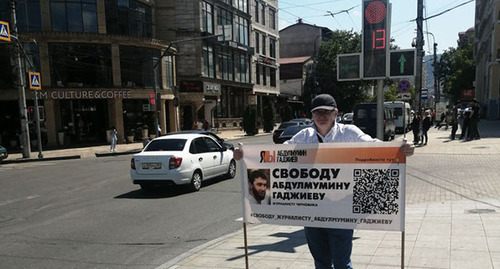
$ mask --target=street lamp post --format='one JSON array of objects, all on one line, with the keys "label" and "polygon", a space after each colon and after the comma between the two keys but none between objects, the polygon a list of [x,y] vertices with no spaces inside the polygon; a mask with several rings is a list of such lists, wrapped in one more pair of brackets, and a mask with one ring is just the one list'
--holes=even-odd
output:
[{"label": "street lamp post", "polygon": [[437,57],[437,45],[438,45],[435,41],[435,37],[432,32],[424,31],[424,33],[429,34],[432,36],[433,40],[433,64],[434,84],[434,93],[435,97],[434,102],[434,111],[436,111],[438,101],[439,103],[440,101],[440,93],[438,76]]}]

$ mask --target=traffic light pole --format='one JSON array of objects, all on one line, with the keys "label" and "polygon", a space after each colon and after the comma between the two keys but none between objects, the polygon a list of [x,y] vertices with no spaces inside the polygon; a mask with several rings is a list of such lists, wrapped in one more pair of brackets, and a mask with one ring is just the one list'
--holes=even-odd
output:
[{"label": "traffic light pole", "polygon": [[[23,158],[30,158],[30,144],[29,129],[27,115],[26,98],[25,94],[24,77],[21,60],[21,46],[19,41],[14,44],[14,55],[15,69],[14,74],[17,78],[18,97],[18,101],[20,121],[20,128],[21,133],[19,135],[21,149]],[[15,9],[16,7],[16,1],[12,0],[10,2],[11,14],[12,32],[11,30],[13,36],[17,37],[18,34],[17,29],[17,22]]]}]

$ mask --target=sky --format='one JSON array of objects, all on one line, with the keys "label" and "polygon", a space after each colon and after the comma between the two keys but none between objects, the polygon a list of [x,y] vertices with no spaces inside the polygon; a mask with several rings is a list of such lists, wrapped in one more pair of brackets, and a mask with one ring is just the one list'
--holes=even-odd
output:
[{"label": "sky", "polygon": [[[299,17],[306,23],[328,28],[332,30],[353,30],[361,34],[362,25],[362,0],[279,0],[279,30],[296,23]],[[451,47],[457,48],[458,32],[463,32],[474,26],[475,6],[475,1],[467,0],[423,0],[424,6],[424,19],[438,14],[447,10],[452,9],[444,14],[425,20],[423,24],[426,55],[433,54],[433,42],[438,44],[437,51],[439,55]],[[416,24],[415,20],[417,16],[417,0],[389,0],[392,5],[391,36],[401,49],[411,49],[412,40],[416,37]],[[347,12],[339,12],[344,10],[350,10]],[[329,13],[336,14],[332,17]]]}]

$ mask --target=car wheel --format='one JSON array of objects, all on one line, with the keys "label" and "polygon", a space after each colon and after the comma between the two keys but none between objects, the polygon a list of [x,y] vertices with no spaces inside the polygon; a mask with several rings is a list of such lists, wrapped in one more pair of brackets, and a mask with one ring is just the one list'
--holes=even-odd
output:
[{"label": "car wheel", "polygon": [[195,171],[192,177],[190,185],[192,190],[195,191],[199,191],[201,187],[202,183],[202,177],[201,172],[197,170],[198,171]]},{"label": "car wheel", "polygon": [[230,179],[234,178],[236,173],[236,164],[234,160],[231,160],[230,165],[229,163],[228,171],[226,175],[227,178]]},{"label": "car wheel", "polygon": [[395,131],[394,131],[391,136],[391,140],[394,140],[395,138]]},{"label": "car wheel", "polygon": [[139,184],[142,190],[145,191],[152,191],[154,189],[154,185],[147,183],[143,183]]}]

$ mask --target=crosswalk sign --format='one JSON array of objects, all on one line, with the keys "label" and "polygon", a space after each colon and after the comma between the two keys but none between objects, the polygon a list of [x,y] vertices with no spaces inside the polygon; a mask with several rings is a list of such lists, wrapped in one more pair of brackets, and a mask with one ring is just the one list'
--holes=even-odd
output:
[{"label": "crosswalk sign", "polygon": [[11,40],[9,27],[9,23],[8,22],[0,21],[0,40],[2,40],[10,42]]},{"label": "crosswalk sign", "polygon": [[41,86],[40,73],[36,72],[29,72],[29,85],[31,90],[41,90]]}]

